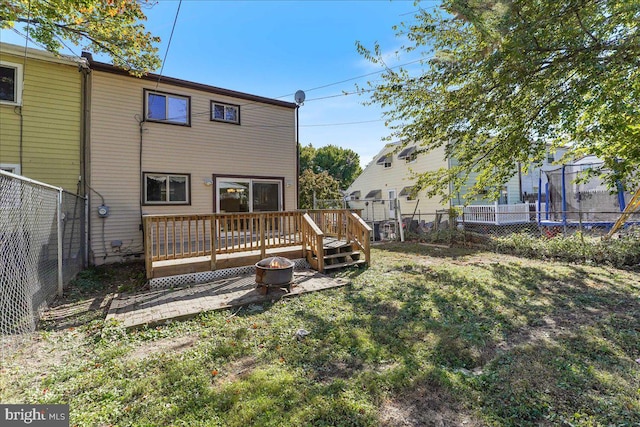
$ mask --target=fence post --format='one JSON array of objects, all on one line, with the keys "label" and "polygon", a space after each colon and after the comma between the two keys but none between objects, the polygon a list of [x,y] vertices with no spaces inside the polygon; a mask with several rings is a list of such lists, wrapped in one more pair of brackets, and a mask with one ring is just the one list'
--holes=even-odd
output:
[{"label": "fence post", "polygon": [[405,241],[403,225],[401,209],[400,208],[400,204],[397,198],[395,198],[394,201],[397,220],[399,231],[400,239],[401,243]]},{"label": "fence post", "polygon": [[64,284],[63,277],[63,229],[62,208],[63,198],[62,189],[59,189],[57,193],[57,263],[58,267],[57,276],[57,294],[60,298],[63,293],[63,288]]}]

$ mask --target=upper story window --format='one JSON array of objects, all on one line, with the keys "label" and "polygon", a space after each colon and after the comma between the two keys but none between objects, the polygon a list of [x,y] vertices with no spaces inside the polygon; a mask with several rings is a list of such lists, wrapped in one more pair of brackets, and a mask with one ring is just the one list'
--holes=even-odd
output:
[{"label": "upper story window", "polygon": [[547,162],[548,164],[552,164],[555,160],[554,155],[554,153],[548,152],[547,155]]},{"label": "upper story window", "polygon": [[410,146],[401,151],[398,155],[398,159],[405,159],[406,164],[407,163],[411,163],[415,162],[417,158],[417,154],[416,147],[414,146]]},{"label": "upper story window", "polygon": [[6,104],[17,105],[21,105],[22,65],[17,64],[0,61],[0,103]]},{"label": "upper story window", "polygon": [[240,124],[240,106],[236,105],[211,101],[211,121],[219,121],[237,124]]},{"label": "upper story window", "polygon": [[144,173],[144,204],[190,204],[190,174],[146,173]]},{"label": "upper story window", "polygon": [[190,126],[190,97],[148,90],[145,90],[145,121],[151,121]]},{"label": "upper story window", "polygon": [[390,168],[392,165],[392,154],[388,154],[381,157],[380,157],[376,163],[379,165],[383,165],[385,169],[388,168]]}]

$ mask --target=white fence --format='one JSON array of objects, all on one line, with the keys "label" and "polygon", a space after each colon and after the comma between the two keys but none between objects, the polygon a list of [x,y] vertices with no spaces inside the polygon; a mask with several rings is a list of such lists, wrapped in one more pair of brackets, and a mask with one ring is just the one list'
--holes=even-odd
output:
[{"label": "white fence", "polygon": [[4,338],[34,331],[41,311],[56,294],[61,294],[64,285],[86,266],[86,200],[61,189],[0,170],[0,339]]},{"label": "white fence", "polygon": [[536,221],[536,217],[537,203],[519,203],[521,204],[499,205],[501,204],[483,205],[455,206],[461,210],[462,214],[458,217],[458,221],[466,223],[493,224],[497,225],[518,224],[532,222]]}]

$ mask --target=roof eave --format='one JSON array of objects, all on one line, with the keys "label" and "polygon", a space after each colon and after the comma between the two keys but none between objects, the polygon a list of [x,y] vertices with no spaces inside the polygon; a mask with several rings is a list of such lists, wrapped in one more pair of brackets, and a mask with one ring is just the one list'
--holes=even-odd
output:
[{"label": "roof eave", "polygon": [[[236,98],[293,109],[297,108],[297,104],[270,98],[245,93],[194,82],[171,77],[163,76],[153,73],[149,73],[140,77],[142,79],[171,85],[191,89],[198,90],[218,95]],[[126,70],[106,63],[95,61],[90,54],[83,53],[83,57],[87,59],[92,70],[101,71],[133,78],[138,78],[133,76]]]}]

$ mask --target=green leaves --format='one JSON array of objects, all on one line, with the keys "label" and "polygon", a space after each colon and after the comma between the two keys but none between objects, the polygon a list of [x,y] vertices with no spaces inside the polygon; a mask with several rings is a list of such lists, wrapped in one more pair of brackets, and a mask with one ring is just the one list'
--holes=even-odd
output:
[{"label": "green leaves", "polygon": [[120,0],[9,0],[0,2],[0,24],[2,28],[12,28],[18,24],[29,26],[29,35],[50,51],[57,52],[63,47],[60,39],[67,40],[91,52],[106,54],[112,58],[114,65],[124,68],[134,75],[139,75],[152,71],[160,65],[156,44],[161,40],[146,31],[142,22],[147,20],[142,8],[152,6],[155,2],[148,0],[140,0],[134,1]]},{"label": "green leaves", "polygon": [[339,182],[339,188],[344,189],[348,188],[355,179],[362,171],[360,165],[359,155],[350,149],[346,149],[333,145],[324,146],[316,149],[310,143],[309,146],[300,146],[300,165],[301,173],[308,169],[316,173],[321,173],[326,171],[329,175]]},{"label": "green leaves", "polygon": [[[449,170],[427,173],[419,182],[431,192],[448,198],[465,184],[459,175],[478,174],[471,196],[481,191],[499,187],[515,174],[517,163],[529,164],[541,161],[549,147],[569,146],[568,160],[586,154],[598,155],[610,170],[609,180],[623,179],[630,186],[638,185],[639,177],[634,173],[640,162],[637,126],[640,122],[640,34],[637,23],[640,18],[640,7],[636,1],[594,0],[558,2],[479,0],[449,0],[443,2],[442,10],[421,10],[410,24],[402,24],[399,31],[409,42],[401,51],[405,53],[421,52],[425,61],[423,69],[410,68],[383,74],[383,83],[373,85],[373,102],[388,108],[384,114],[393,131],[392,138],[420,142],[427,153],[445,144],[448,157],[456,162],[456,175]],[[359,45],[359,51],[374,63],[381,60],[380,46],[371,51]]]},{"label": "green leaves", "polygon": [[[309,169],[307,169],[300,175],[299,209],[310,209],[314,208],[314,199],[323,203],[329,201],[342,201],[343,196],[339,189],[339,182],[329,175],[327,171],[316,173]],[[327,208],[334,207],[332,203],[328,202],[328,206],[323,204],[318,208]]]}]

